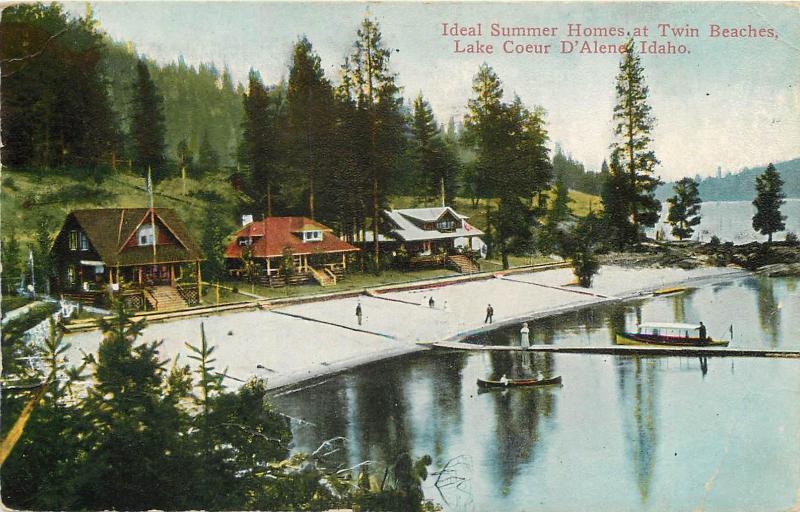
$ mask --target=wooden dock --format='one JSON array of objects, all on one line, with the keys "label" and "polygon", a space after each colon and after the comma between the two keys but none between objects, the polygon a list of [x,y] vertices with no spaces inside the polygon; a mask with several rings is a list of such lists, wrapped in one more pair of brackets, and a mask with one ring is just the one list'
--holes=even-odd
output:
[{"label": "wooden dock", "polygon": [[425,345],[438,349],[472,351],[500,351],[560,353],[606,355],[638,355],[661,356],[696,357],[760,357],[783,358],[800,358],[800,350],[775,350],[751,348],[711,347],[680,347],[621,346],[570,346],[548,345],[533,345],[528,348],[517,346],[484,345],[456,342],[433,342]]}]

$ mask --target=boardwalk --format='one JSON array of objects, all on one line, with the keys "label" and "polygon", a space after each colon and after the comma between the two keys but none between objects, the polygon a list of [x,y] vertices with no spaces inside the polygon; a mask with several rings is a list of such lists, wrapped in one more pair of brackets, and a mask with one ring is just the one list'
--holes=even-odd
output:
[{"label": "boardwalk", "polygon": [[439,349],[471,351],[507,351],[559,353],[607,355],[643,355],[652,356],[705,357],[763,357],[786,358],[800,358],[800,350],[777,350],[742,348],[714,347],[679,347],[621,346],[578,346],[536,345],[525,348],[518,346],[507,346],[485,345],[446,341],[432,343],[426,345]]}]

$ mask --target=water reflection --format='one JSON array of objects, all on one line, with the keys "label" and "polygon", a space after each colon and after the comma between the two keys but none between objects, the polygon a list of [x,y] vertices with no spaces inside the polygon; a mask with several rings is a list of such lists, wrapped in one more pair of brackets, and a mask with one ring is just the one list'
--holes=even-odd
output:
[{"label": "water reflection", "polygon": [[621,416],[628,457],[632,460],[632,467],[642,502],[646,503],[649,497],[650,485],[656,460],[657,431],[656,426],[657,415],[656,406],[657,399],[656,394],[658,373],[657,368],[658,359],[650,358],[630,357],[632,358],[619,358],[617,368]]},{"label": "water reflection", "polygon": [[[321,441],[342,434],[351,441],[332,457],[345,468],[369,458],[382,468],[404,449],[417,456],[427,453],[434,457],[433,472],[450,460],[461,457],[469,462],[458,473],[469,481],[468,490],[443,489],[449,504],[428,481],[425,494],[452,511],[519,510],[787,510],[794,503],[800,479],[800,443],[800,408],[796,407],[800,380],[797,359],[645,358],[501,351],[490,353],[430,353],[356,369],[298,393],[274,398],[281,411],[314,424],[292,423],[298,450],[315,450]],[[720,287],[710,286],[685,294],[593,308],[530,324],[534,342],[570,345],[611,343],[615,333],[635,324],[637,315],[646,321],[680,319],[691,322],[706,318],[714,337],[733,320],[737,329],[736,346],[766,347],[769,342],[797,348],[796,325],[787,325],[800,306],[788,280],[763,281],[754,277]],[[498,378],[504,374],[511,378],[544,378],[562,375],[564,388],[521,388],[478,393],[476,378]],[[482,335],[481,344],[518,344],[520,324]],[[783,323],[774,324],[766,311],[785,311]],[[758,414],[753,414],[752,403],[758,403]],[[770,342],[770,329],[778,338]]]}]

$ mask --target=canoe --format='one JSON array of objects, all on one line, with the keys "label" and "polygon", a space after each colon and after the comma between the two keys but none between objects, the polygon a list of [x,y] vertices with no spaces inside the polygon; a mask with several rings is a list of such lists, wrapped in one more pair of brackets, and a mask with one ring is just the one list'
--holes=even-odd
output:
[{"label": "canoe", "polygon": [[696,347],[725,347],[729,345],[729,340],[719,340],[708,337],[703,341],[695,337],[664,336],[649,334],[623,333],[617,333],[615,340],[617,345],[646,345]]},{"label": "canoe", "polygon": [[510,379],[505,383],[498,381],[480,379],[477,379],[477,385],[482,388],[499,387],[511,387],[534,386],[541,386],[561,384],[562,380],[561,376],[540,380],[528,379]]},{"label": "canoe", "polygon": [[657,296],[662,295],[675,294],[684,292],[689,289],[686,287],[669,287],[665,288],[662,288],[654,291],[652,294]]}]

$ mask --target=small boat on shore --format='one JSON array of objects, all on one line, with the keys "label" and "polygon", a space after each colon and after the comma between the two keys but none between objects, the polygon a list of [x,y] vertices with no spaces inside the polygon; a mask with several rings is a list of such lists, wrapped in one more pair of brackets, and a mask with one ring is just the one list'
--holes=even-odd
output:
[{"label": "small boat on shore", "polygon": [[491,380],[477,379],[477,385],[482,388],[511,387],[536,386],[544,386],[561,384],[562,380],[561,376],[551,378],[538,380],[532,379],[509,379],[505,381],[500,380],[496,381]]},{"label": "small boat on shore", "polygon": [[685,292],[690,288],[684,287],[668,287],[664,288],[658,289],[652,292],[654,296],[669,295],[676,294]]},{"label": "small boat on shore", "polygon": [[712,346],[727,347],[731,340],[713,339],[709,337],[700,335],[701,324],[673,323],[643,323],[638,325],[637,332],[625,332],[616,334],[615,341],[617,345],[649,345],[672,346],[705,347]]}]

